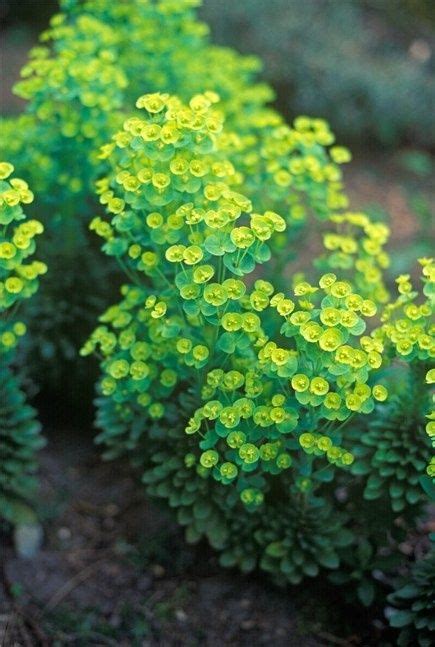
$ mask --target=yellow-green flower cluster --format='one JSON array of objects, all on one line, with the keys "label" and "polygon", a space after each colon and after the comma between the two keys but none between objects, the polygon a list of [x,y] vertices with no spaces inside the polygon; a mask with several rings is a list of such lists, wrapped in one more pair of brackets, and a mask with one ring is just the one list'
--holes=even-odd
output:
[{"label": "yellow-green flower cluster", "polygon": [[[426,432],[430,439],[433,447],[435,450],[435,408],[433,408],[427,416]],[[433,455],[430,460],[429,464],[427,468],[427,473],[429,477],[433,479],[435,484],[435,455]],[[426,379],[426,383],[430,385],[435,384],[435,369],[433,368],[427,372]],[[433,391],[433,386],[429,386],[432,390],[432,402],[435,403],[435,394]]]},{"label": "yellow-green flower cluster", "polygon": [[[293,127],[288,126],[278,115],[272,113],[266,118],[262,114],[252,116],[248,122],[251,131],[243,134],[243,124],[237,124],[237,134],[241,133],[236,140],[233,136],[223,135],[223,144],[234,150],[234,161],[238,169],[243,175],[245,189],[256,204],[279,210],[284,216],[288,225],[292,228],[300,228],[310,214],[322,219],[327,219],[333,211],[347,207],[348,203],[347,197],[343,194],[342,175],[339,165],[350,160],[350,153],[342,147],[332,146],[334,137],[325,121],[306,117],[297,117]],[[284,244],[285,238],[281,236],[281,243]]]},{"label": "yellow-green flower cluster", "polygon": [[[113,29],[106,26],[90,15],[83,14],[77,17],[73,24],[68,24],[66,14],[59,14],[51,19],[51,30],[42,34],[41,41],[52,41],[56,44],[53,53],[47,46],[41,45],[32,49],[29,62],[21,70],[22,81],[15,86],[15,92],[24,99],[41,98],[36,110],[36,116],[42,120],[52,120],[58,123],[63,137],[93,139],[97,133],[98,118],[102,110],[113,110],[121,105],[122,89],[126,87],[127,79],[116,63],[116,45],[118,40]],[[82,112],[72,112],[65,98],[69,91],[75,93],[70,97],[81,106]]]},{"label": "yellow-green flower cluster", "polygon": [[342,448],[333,445],[331,438],[329,436],[307,432],[304,432],[299,438],[299,442],[300,444],[308,454],[313,454],[318,455],[327,454],[328,461],[335,464],[350,465],[353,463],[354,459],[353,455]]},{"label": "yellow-green flower cluster", "polygon": [[[257,279],[250,294],[242,300],[242,307],[265,312],[263,316],[269,327],[274,318],[273,309],[278,315],[273,340],[266,336],[259,316],[253,312],[257,322],[248,340],[242,322],[246,314],[225,312],[220,322],[223,332],[216,337],[216,348],[228,354],[233,370],[214,369],[208,372],[202,394],[205,404],[195,411],[186,428],[188,434],[201,434],[200,447],[205,449],[206,463],[211,455],[214,462],[203,466],[211,470],[214,477],[224,483],[233,482],[239,474],[241,482],[246,483],[246,474],[276,474],[298,464],[300,447],[313,458],[323,455],[331,465],[346,466],[353,462],[352,454],[338,445],[341,435],[335,431],[356,413],[372,413],[375,402],[387,399],[387,389],[381,384],[368,385],[371,374],[382,366],[382,344],[363,334],[366,326],[365,319],[376,314],[376,304],[352,292],[350,284],[336,279],[334,274],[325,274],[316,287],[304,282],[296,285],[293,299],[276,292],[269,282]],[[248,359],[247,350],[253,346],[256,357]],[[227,464],[232,464],[231,479],[226,476]],[[278,343],[279,333],[291,340]],[[254,497],[251,505],[262,503],[262,498]],[[306,488],[307,482],[303,481],[301,487]]]},{"label": "yellow-green flower cluster", "polygon": [[[218,150],[217,136],[222,131],[222,115],[213,107],[219,98],[211,92],[192,97],[188,107],[174,97],[159,93],[143,96],[136,103],[144,112],[144,117],[134,117],[125,121],[123,129],[113,137],[113,142],[102,147],[100,158],[109,160],[114,169],[111,175],[98,181],[97,188],[101,202],[112,216],[110,223],[96,216],[90,227],[106,240],[103,250],[119,259],[133,275],[147,274],[164,285],[176,286],[185,302],[184,309],[191,316],[210,316],[214,309],[241,298],[245,291],[244,285],[235,278],[219,282],[225,270],[239,278],[271,257],[267,242],[275,232],[285,230],[285,221],[275,212],[253,213],[251,201],[233,188],[236,172],[233,165]],[[195,302],[201,297],[204,301],[200,309]]]},{"label": "yellow-green flower cluster", "polygon": [[[142,416],[146,414],[152,420],[158,420],[166,414],[168,409],[173,410],[171,403],[171,394],[187,377],[185,362],[177,362],[176,344],[183,322],[183,318],[176,314],[171,317],[164,317],[158,305],[165,302],[160,301],[145,288],[124,286],[122,290],[123,299],[119,304],[108,309],[100,318],[102,324],[94,332],[82,350],[82,355],[87,355],[97,350],[102,359],[103,376],[100,382],[100,390],[103,396],[113,398],[117,406],[122,410],[125,402],[134,411],[140,411]],[[194,348],[195,355],[198,350]]]},{"label": "yellow-green flower cluster", "polygon": [[[115,164],[117,154],[123,159],[123,172],[116,166],[111,176],[98,182],[100,199],[112,217],[110,223],[96,217],[90,227],[105,239],[104,251],[117,256],[129,275],[142,287],[126,289],[126,297],[120,306],[110,309],[101,320],[115,329],[113,333],[104,326],[97,329],[83,352],[91,352],[97,347],[111,359],[103,364],[108,375],[101,382],[102,393],[128,399],[133,391],[141,390],[136,402],[150,409],[156,402],[150,395],[161,374],[166,376],[164,386],[172,388],[184,373],[189,380],[192,369],[200,369],[214,358],[215,326],[221,318],[223,331],[240,331],[249,346],[251,336],[261,327],[259,317],[251,311],[255,293],[248,300],[246,285],[240,278],[270,256],[266,241],[277,231],[282,231],[285,226],[283,219],[276,213],[254,214],[249,200],[231,188],[231,178],[235,172],[233,166],[216,152],[216,133],[223,127],[213,108],[215,94],[198,95],[186,106],[169,95],[154,94],[141,97],[137,103],[147,113],[143,119],[135,118],[127,121],[122,132],[115,135],[113,143],[103,149],[102,155]],[[130,355],[129,344],[136,351],[137,325],[146,329],[147,355],[141,358]],[[234,370],[225,375],[225,386],[231,391],[239,386],[241,374]],[[150,276],[158,293],[151,293],[145,287],[144,274]],[[126,313],[132,302],[139,311],[134,317]],[[241,217],[245,223],[241,228],[234,225]],[[144,332],[141,332],[139,347],[143,350]],[[171,370],[165,363],[168,356],[172,364]],[[259,280],[257,289],[267,284]],[[163,391],[167,400],[170,391]]]},{"label": "yellow-green flower cluster", "polygon": [[8,321],[12,306],[16,305],[20,300],[30,297],[38,288],[38,277],[46,272],[46,265],[38,261],[26,262],[35,250],[35,237],[43,231],[41,223],[35,220],[27,220],[22,207],[33,201],[33,194],[26,183],[22,180],[11,176],[14,170],[12,164],[5,162],[0,162],[0,317],[0,350],[9,350],[15,346],[19,337],[25,333],[26,329],[22,323]]},{"label": "yellow-green flower cluster", "polygon": [[[128,287],[124,301],[106,313],[101,321],[111,325],[98,328],[83,351],[88,354],[98,347],[104,353],[102,391],[120,402],[144,406],[151,418],[170,419],[173,405],[168,395],[179,392],[180,384],[187,383],[200,401],[187,421],[186,434],[198,437],[198,465],[223,485],[234,483],[242,502],[249,507],[263,504],[267,487],[256,480],[288,470],[304,454],[311,460],[308,476],[315,472],[315,458],[322,456],[332,465],[351,465],[353,455],[339,445],[341,436],[334,431],[355,413],[371,413],[375,401],[387,398],[385,386],[368,384],[371,373],[381,367],[383,345],[363,336],[366,318],[376,315],[376,303],[354,292],[351,284],[330,273],[322,276],[317,287],[304,282],[297,283],[292,298],[276,290],[271,282],[258,278],[251,286],[242,278],[271,257],[269,241],[287,227],[284,219],[272,210],[256,214],[250,200],[238,191],[238,171],[220,148],[225,132],[214,92],[194,96],[187,106],[174,96],[158,93],[141,96],[136,104],[143,114],[126,120],[124,126],[102,150],[100,156],[112,168],[108,175],[97,182],[97,191],[110,219],[96,217],[90,225],[104,240],[104,252],[115,257],[137,287]],[[146,344],[146,357],[140,358],[130,354],[136,343]],[[305,442],[309,433],[320,434],[314,449]],[[163,389],[160,379],[163,375],[169,378]],[[301,481],[300,487],[306,488],[311,479]],[[158,417],[150,411],[158,403]],[[151,281],[153,292],[145,286]]]},{"label": "yellow-green flower cluster", "polygon": [[323,237],[323,241],[326,252],[317,262],[318,266],[325,270],[329,269],[340,272],[340,274],[349,278],[362,295],[373,300],[378,304],[383,304],[388,301],[389,295],[384,282],[383,273],[389,265],[389,257],[384,248],[389,236],[389,229],[383,222],[373,222],[366,214],[360,213],[347,212],[342,214],[335,214],[330,216],[330,221],[336,224],[336,231],[326,231]]},{"label": "yellow-green flower cluster", "polygon": [[[87,216],[86,201],[89,197],[89,187],[98,172],[98,161],[94,152],[122,122],[124,113],[145,85],[151,91],[165,90],[178,93],[186,99],[206,87],[219,92],[225,104],[227,114],[242,123],[244,113],[262,114],[264,103],[274,96],[266,85],[251,85],[252,78],[261,65],[255,57],[244,57],[229,49],[214,46],[209,43],[207,26],[199,22],[193,10],[198,4],[188,0],[176,3],[129,0],[118,4],[105,0],[62,0],[61,5],[62,12],[52,18],[49,29],[41,35],[40,44],[31,50],[29,61],[22,70],[22,79],[15,87],[15,92],[22,98],[29,101],[29,110],[33,118],[30,131],[21,140],[19,154],[27,175],[34,174],[45,184],[46,180],[33,165],[25,150],[29,134],[39,145],[39,149],[49,152],[43,158],[54,159],[53,150],[60,157],[50,170],[50,176],[55,177],[59,203],[65,214],[65,202],[76,202],[78,193],[84,201],[83,213]],[[6,144],[12,151],[15,146],[11,134],[5,133]],[[20,128],[21,123],[15,123],[15,131]],[[61,196],[63,187],[69,191]]]},{"label": "yellow-green flower cluster", "polygon": [[[381,324],[371,334],[371,339],[383,345],[392,359],[397,358],[409,362],[413,367],[421,364],[423,368],[433,363],[435,355],[435,325],[433,317],[435,301],[435,264],[432,258],[423,258],[418,260],[422,268],[422,276],[423,288],[421,293],[414,288],[411,278],[408,274],[397,277],[396,282],[399,294],[395,301],[385,305],[381,315]],[[435,416],[433,410],[428,416],[426,431],[431,439],[434,447],[435,426],[434,422]],[[431,385],[434,380],[433,369],[427,371],[426,382]],[[434,477],[433,463],[429,463],[428,472],[429,476]]]},{"label": "yellow-green flower cluster", "polygon": [[423,294],[421,295],[414,289],[409,275],[401,275],[396,279],[399,295],[395,301],[386,305],[382,313],[382,325],[375,330],[372,334],[374,338],[391,347],[397,356],[408,361],[415,360],[428,361],[433,360],[435,353],[435,325],[433,321],[433,315],[435,300],[435,264],[433,259],[420,259],[420,265],[422,266]]}]

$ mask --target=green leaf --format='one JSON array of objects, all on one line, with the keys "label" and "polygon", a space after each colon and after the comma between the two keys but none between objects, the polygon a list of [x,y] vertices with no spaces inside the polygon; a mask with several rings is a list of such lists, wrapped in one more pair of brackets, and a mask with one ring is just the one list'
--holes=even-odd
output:
[{"label": "green leaf", "polygon": [[419,501],[422,495],[421,491],[420,491],[416,489],[410,489],[406,491],[405,496],[406,500],[412,505],[413,505]]},{"label": "green leaf", "polygon": [[228,252],[233,252],[236,250],[236,246],[234,244],[231,240],[230,235],[222,232],[218,232],[207,236],[204,242],[204,246],[207,251],[211,254],[215,256],[222,256]]},{"label": "green leaf", "polygon": [[193,512],[195,519],[199,520],[203,520],[209,517],[212,512],[212,508],[210,504],[206,501],[201,500],[197,500],[193,507]]},{"label": "green leaf", "polygon": [[322,553],[318,556],[319,563],[323,566],[327,568],[334,569],[338,568],[339,564],[339,560],[338,555],[333,551]]},{"label": "green leaf", "polygon": [[286,550],[284,546],[283,546],[281,542],[273,542],[266,547],[266,554],[270,556],[275,558],[279,558],[284,557],[285,553],[286,555]]},{"label": "green leaf", "polygon": [[224,567],[232,567],[236,566],[237,560],[233,553],[229,552],[225,552],[220,555],[219,559],[219,563]]},{"label": "green leaf", "polygon": [[128,245],[127,240],[122,238],[114,238],[104,244],[102,248],[105,253],[110,256],[122,256],[126,252]]},{"label": "green leaf", "polygon": [[397,628],[404,627],[412,623],[414,617],[412,611],[401,610],[399,611],[395,611],[391,616],[389,620],[391,626]]},{"label": "green leaf", "polygon": [[353,327],[348,329],[351,334],[355,336],[360,336],[364,333],[366,329],[366,324],[365,322],[361,317],[358,322]]},{"label": "green leaf", "polygon": [[420,590],[418,586],[414,584],[407,584],[394,593],[394,596],[403,599],[411,599],[418,596],[420,592]]},{"label": "green leaf", "polygon": [[373,551],[372,547],[370,543],[367,539],[363,538],[359,541],[356,551],[359,561],[364,565],[368,564],[373,555]]},{"label": "green leaf", "polygon": [[430,501],[435,501],[435,481],[428,476],[424,475],[420,477],[419,481],[421,485],[421,486],[428,497]]},{"label": "green leaf", "polygon": [[375,588],[373,583],[368,580],[364,580],[357,586],[357,593],[358,597],[363,604],[367,607],[373,603],[375,595]]},{"label": "green leaf", "polygon": [[236,346],[236,336],[232,333],[228,332],[224,332],[219,338],[216,347],[226,353],[230,354],[234,353]]},{"label": "green leaf", "polygon": [[263,263],[268,261],[271,257],[271,253],[270,249],[266,243],[262,242],[258,246],[255,250],[254,256],[255,260],[259,263]]},{"label": "green leaf", "polygon": [[287,378],[291,377],[297,372],[298,364],[297,358],[292,356],[287,361],[285,365],[279,366],[277,372],[278,376],[283,378]]}]

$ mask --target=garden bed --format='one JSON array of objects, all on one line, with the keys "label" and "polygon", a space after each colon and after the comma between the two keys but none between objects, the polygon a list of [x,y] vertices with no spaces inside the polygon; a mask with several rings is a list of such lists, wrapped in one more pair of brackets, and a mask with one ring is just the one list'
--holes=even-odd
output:
[{"label": "garden bed", "polygon": [[165,512],[139,495],[129,466],[101,463],[97,452],[84,437],[78,444],[75,429],[55,436],[41,455],[41,506],[44,517],[44,542],[39,554],[30,560],[17,557],[10,542],[5,548],[3,566],[5,578],[1,601],[1,622],[6,633],[5,644],[36,645],[66,644],[83,645],[239,645],[260,644],[315,646],[324,643],[311,635],[302,614],[295,611],[290,597],[254,578],[239,578],[218,568],[215,557],[205,546],[187,547],[179,529]]}]

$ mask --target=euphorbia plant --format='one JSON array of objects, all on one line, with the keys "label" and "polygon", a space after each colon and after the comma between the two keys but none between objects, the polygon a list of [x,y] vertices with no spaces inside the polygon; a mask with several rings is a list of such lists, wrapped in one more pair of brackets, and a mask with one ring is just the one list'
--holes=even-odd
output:
[{"label": "euphorbia plant", "polygon": [[[30,305],[28,317],[32,317],[32,366],[36,366],[38,357],[44,361],[46,369],[38,374],[58,382],[58,370],[67,379],[78,348],[89,331],[95,316],[114,296],[113,286],[119,284],[115,266],[102,262],[87,233],[87,223],[95,210],[93,183],[100,173],[101,164],[95,152],[122,123],[142,88],[178,94],[185,101],[205,88],[219,93],[229,128],[228,135],[220,144],[227,157],[237,168],[236,183],[243,182],[243,192],[255,202],[257,209],[277,210],[287,222],[286,236],[276,235],[272,243],[275,249],[288,249],[287,241],[298,236],[309,214],[326,220],[333,210],[347,207],[347,199],[342,191],[340,164],[350,160],[349,152],[333,145],[334,137],[322,119],[297,118],[293,128],[285,124],[282,117],[265,104],[274,97],[271,88],[255,81],[260,61],[210,43],[207,26],[197,20],[194,9],[200,2],[188,0],[182,2],[129,0],[117,3],[106,0],[62,0],[62,12],[51,19],[50,29],[42,34],[40,44],[32,50],[15,92],[27,101],[26,114],[6,121],[2,128],[2,145],[21,174],[29,179],[40,197],[36,216],[44,222],[46,233],[41,252],[51,266],[59,268],[56,281],[47,280],[38,299]],[[277,282],[283,266],[291,258],[288,253],[275,256]]]},{"label": "euphorbia plant", "polygon": [[[63,13],[55,17],[43,40],[50,43],[34,50],[16,91],[29,101],[27,115],[8,122],[3,131],[17,166],[42,196],[39,205],[48,229],[44,256],[63,265],[32,313],[43,334],[36,342],[46,360],[58,352],[72,359],[85,325],[114,291],[114,267],[126,278],[121,301],[107,310],[83,352],[99,354],[102,374],[99,384],[98,421],[108,457],[126,452],[141,467],[148,492],[170,502],[191,541],[206,536],[221,552],[222,563],[249,570],[259,565],[279,581],[295,583],[324,569],[338,573],[341,583],[358,581],[358,594],[365,605],[372,602],[371,572],[404,531],[394,514],[412,524],[426,502],[419,483],[427,488],[434,467],[421,479],[429,448],[420,435],[426,398],[414,402],[414,418],[403,420],[404,398],[387,401],[385,365],[401,356],[409,361],[413,375],[433,356],[433,330],[428,322],[432,307],[433,277],[425,289],[427,303],[420,304],[406,277],[399,278],[401,298],[391,305],[383,276],[389,261],[384,249],[389,229],[360,213],[349,212],[340,167],[351,155],[336,143],[325,121],[299,116],[291,127],[265,103],[273,96],[268,87],[254,82],[258,62],[212,44],[192,11],[194,0],[63,1]],[[325,253],[300,267],[306,275],[287,272],[312,216],[320,220]],[[96,253],[86,225],[99,208],[93,192],[96,179],[101,208],[90,228],[105,240],[103,250],[116,261],[111,265]],[[143,87],[149,93],[139,98],[136,113],[131,106]],[[423,262],[427,279],[434,269],[431,260]],[[369,514],[390,524],[369,523]],[[53,343],[52,327],[62,331]],[[64,362],[51,361],[51,367],[66,367]],[[399,435],[390,421],[400,420]]]},{"label": "euphorbia plant", "polygon": [[[377,313],[376,302],[358,293],[351,281],[328,271],[309,282],[301,279],[285,292],[275,290],[273,273],[267,274],[274,236],[286,231],[286,220],[273,211],[257,212],[254,203],[243,194],[238,170],[227,157],[221,110],[213,92],[193,97],[188,105],[167,94],[144,95],[136,103],[142,114],[126,120],[123,128],[101,152],[109,173],[97,182],[99,197],[110,218],[96,217],[90,227],[105,239],[104,252],[117,258],[130,282],[122,288],[123,301],[108,309],[82,353],[100,352],[103,375],[100,382],[99,423],[104,429],[98,440],[107,444],[109,457],[127,451],[144,469],[149,491],[170,500],[192,540],[205,534],[222,551],[224,563],[250,568],[259,563],[279,580],[298,581],[305,575],[316,575],[320,568],[338,568],[340,549],[354,539],[329,483],[354,462],[351,437],[346,434],[356,414],[371,414],[377,402],[387,399],[387,390],[378,377],[382,365],[383,341],[366,333],[367,321]],[[371,235],[386,234],[360,214],[352,219]]]},{"label": "euphorbia plant", "polygon": [[15,168],[9,162],[0,162],[0,384],[0,517],[14,523],[29,518],[28,500],[35,486],[35,480],[32,475],[36,467],[35,453],[44,444],[33,408],[26,404],[26,397],[12,368],[15,347],[26,331],[26,326],[16,318],[16,312],[21,301],[33,295],[38,287],[38,277],[46,272],[46,266],[38,260],[29,260],[35,250],[35,237],[43,232],[43,227],[40,222],[27,218],[22,207],[33,202],[33,195],[25,181],[11,176]]},{"label": "euphorbia plant", "polygon": [[433,314],[434,296],[434,264],[432,259],[421,259],[423,274],[423,295],[414,289],[409,275],[402,275],[396,279],[399,294],[397,299],[384,307],[381,318],[382,324],[372,332],[372,339],[384,346],[387,356],[397,364],[396,375],[404,371],[402,367],[407,367],[404,388],[398,390],[395,396],[385,406],[379,406],[366,431],[356,439],[356,452],[362,459],[353,466],[354,474],[367,474],[364,496],[368,499],[376,499],[389,492],[393,509],[397,512],[406,511],[415,512],[416,504],[426,502],[426,496],[420,484],[421,479],[429,485],[434,476],[433,466],[428,465],[430,450],[430,439],[433,435],[433,424],[426,422],[431,402],[430,384],[434,382],[434,372],[430,365],[435,355]]}]

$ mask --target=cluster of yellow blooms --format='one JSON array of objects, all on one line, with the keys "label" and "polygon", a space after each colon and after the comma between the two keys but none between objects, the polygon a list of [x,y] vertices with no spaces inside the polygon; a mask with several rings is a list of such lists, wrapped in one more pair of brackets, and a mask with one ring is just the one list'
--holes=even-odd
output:
[{"label": "cluster of yellow blooms", "polygon": [[6,316],[11,312],[11,308],[22,299],[30,297],[38,288],[38,277],[46,272],[46,265],[38,261],[25,262],[35,251],[35,236],[43,232],[42,224],[35,220],[25,220],[25,215],[21,205],[27,205],[33,201],[33,195],[26,182],[17,178],[11,178],[14,168],[9,162],[0,162],[0,223],[1,227],[0,240],[0,315],[2,315],[0,333],[0,350],[8,350],[16,345],[18,337],[24,334],[26,329],[21,322],[7,323]]},{"label": "cluster of yellow blooms", "polygon": [[[35,116],[41,120],[48,120],[58,124],[61,134],[66,138],[79,138],[92,139],[97,136],[99,123],[103,111],[115,109],[121,105],[122,91],[127,85],[126,77],[116,64],[115,48],[117,40],[114,30],[88,15],[79,16],[73,25],[67,23],[65,14],[59,14],[51,20],[51,30],[42,35],[41,42],[52,40],[58,44],[53,55],[48,47],[41,45],[32,49],[29,62],[21,69],[22,80],[15,87],[14,91],[23,98],[28,100],[39,94],[43,99],[39,104]],[[65,93],[69,89],[79,93],[74,98],[80,102],[81,112],[73,112],[65,99]],[[68,42],[68,49],[62,45]]]},{"label": "cluster of yellow blooms", "polygon": [[[427,416],[428,420],[426,427],[426,431],[432,443],[432,446],[435,450],[435,408],[433,408]],[[427,468],[427,472],[429,476],[433,479],[435,479],[435,453],[431,458],[430,462]],[[427,372],[426,379],[427,384],[432,385],[435,383],[435,369],[432,368]],[[435,394],[432,392],[432,402],[435,402]]]},{"label": "cluster of yellow blooms", "polygon": [[[423,258],[418,260],[422,268],[423,292],[422,296],[414,289],[410,275],[401,275],[396,279],[399,295],[396,300],[386,305],[383,310],[381,319],[383,323],[372,332],[373,339],[391,349],[396,356],[405,361],[422,363],[424,367],[433,362],[435,355],[435,325],[433,317],[435,301],[435,263],[433,258]],[[428,415],[429,421],[426,426],[426,430],[435,448],[435,410]],[[432,368],[427,374],[426,380],[429,385],[434,383],[434,372]],[[431,477],[435,477],[434,461],[432,460],[428,468],[428,473]]]},{"label": "cluster of yellow blooms", "polygon": [[[85,355],[98,347],[104,356],[101,390],[117,402],[119,412],[128,407],[144,407],[151,419],[167,418],[173,406],[170,395],[183,389],[193,391],[203,404],[195,410],[186,427],[186,434],[200,436],[198,466],[223,483],[238,482],[241,500],[248,505],[258,505],[264,500],[260,490],[249,481],[265,473],[276,474],[290,467],[301,447],[312,460],[321,455],[334,465],[351,465],[352,454],[340,446],[338,427],[355,413],[371,413],[375,400],[383,401],[388,393],[382,384],[367,384],[382,363],[383,343],[364,335],[367,317],[373,317],[378,309],[374,301],[357,294],[349,281],[340,281],[334,273],[323,274],[316,286],[302,280],[295,285],[292,297],[276,291],[271,282],[258,278],[252,287],[242,278],[271,257],[270,243],[287,228],[285,219],[273,211],[254,213],[251,201],[238,191],[238,171],[219,147],[224,134],[221,113],[215,108],[218,98],[213,92],[194,96],[188,105],[167,94],[142,95],[136,103],[146,116],[130,118],[99,155],[112,166],[109,175],[96,183],[101,203],[106,206],[109,221],[96,217],[90,225],[105,241],[103,249],[119,261],[134,285],[123,287],[124,300],[103,315],[100,325],[82,351]],[[365,221],[367,237],[376,234]]]},{"label": "cluster of yellow blooms", "polygon": [[383,311],[382,317],[383,325],[376,330],[376,338],[390,342],[400,357],[412,359],[416,357],[421,360],[431,360],[435,355],[435,346],[434,342],[435,326],[433,319],[435,272],[435,264],[433,259],[420,259],[425,286],[423,290],[423,302],[420,298],[420,303],[415,303],[420,294],[414,289],[409,275],[401,275],[396,280],[399,296],[395,301],[386,305]]},{"label": "cluster of yellow blooms", "polygon": [[[279,210],[284,216],[290,228],[298,231],[309,214],[326,220],[334,210],[340,210],[349,204],[342,190],[342,174],[338,165],[350,161],[350,153],[343,147],[331,146],[334,142],[334,137],[325,121],[306,117],[296,118],[293,128],[287,125],[279,115],[270,111],[267,115],[254,113],[245,124],[235,123],[236,135],[230,132],[224,132],[220,141],[220,146],[227,151],[239,171],[245,189],[256,205]],[[229,121],[230,128],[234,125]],[[281,237],[281,247],[284,242]]]},{"label": "cluster of yellow blooms", "polygon": [[389,265],[389,257],[383,248],[389,238],[389,228],[381,222],[373,223],[365,213],[345,213],[330,216],[330,221],[337,224],[337,231],[324,233],[324,246],[327,252],[318,262],[319,267],[329,268],[351,278],[352,282],[364,296],[371,298],[379,305],[388,302],[389,295],[383,280],[383,272]]}]

